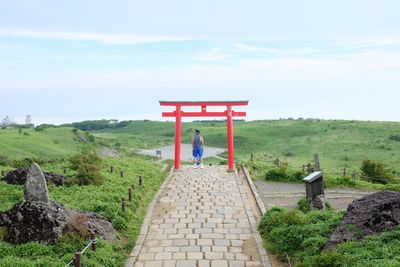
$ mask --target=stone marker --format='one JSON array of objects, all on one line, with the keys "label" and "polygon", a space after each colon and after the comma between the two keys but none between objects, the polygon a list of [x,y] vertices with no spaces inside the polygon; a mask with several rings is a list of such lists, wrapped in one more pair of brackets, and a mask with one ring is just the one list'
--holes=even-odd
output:
[{"label": "stone marker", "polygon": [[321,171],[315,171],[303,179],[305,183],[306,189],[306,194],[307,198],[312,199],[319,195],[323,195],[324,194],[323,181],[323,172]]},{"label": "stone marker", "polygon": [[36,163],[33,163],[29,169],[27,176],[26,183],[25,181],[24,193],[25,201],[30,202],[41,202],[48,203],[49,201],[47,185],[46,180],[43,173],[40,168]]},{"label": "stone marker", "polygon": [[311,200],[311,201],[313,208],[320,209],[325,209],[324,187],[323,184],[323,172],[321,171],[315,171],[303,179],[305,183],[306,189],[306,195],[307,199]]}]

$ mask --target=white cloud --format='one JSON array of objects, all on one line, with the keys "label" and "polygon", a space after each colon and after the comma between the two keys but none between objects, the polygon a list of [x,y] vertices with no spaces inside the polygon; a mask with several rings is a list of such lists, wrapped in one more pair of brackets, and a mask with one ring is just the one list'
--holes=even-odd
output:
[{"label": "white cloud", "polygon": [[234,46],[236,48],[239,50],[247,52],[261,52],[272,53],[274,54],[279,52],[281,50],[257,46],[244,44],[240,43],[235,43]]},{"label": "white cloud", "polygon": [[37,38],[54,39],[68,40],[83,41],[93,41],[100,42],[104,44],[118,44],[125,45],[147,43],[152,43],[170,41],[176,42],[190,40],[195,39],[187,36],[161,35],[145,35],[123,34],[114,34],[87,32],[74,32],[52,31],[44,31],[25,29],[18,29],[0,28],[0,36],[19,37]]},{"label": "white cloud", "polygon": [[[363,88],[367,90],[374,86],[394,88],[400,84],[400,53],[366,52],[330,57],[315,58],[305,57],[282,57],[271,59],[246,59],[227,64],[204,64],[186,65],[177,67],[140,70],[136,69],[104,71],[79,71],[67,73],[60,73],[47,77],[42,76],[23,79],[9,79],[3,78],[0,82],[0,90],[8,88],[17,89],[37,88],[58,89],[71,88],[87,90],[108,90],[112,88],[123,90],[143,90],[158,91],[163,89],[174,90],[184,90],[199,89],[211,92],[216,89],[225,90],[230,89],[275,90],[284,89],[289,91],[298,90],[311,91],[323,88],[330,88],[340,90],[347,90],[347,88]],[[219,51],[214,49],[215,60],[223,58],[216,56]]]},{"label": "white cloud", "polygon": [[211,48],[211,49],[203,53],[199,53],[191,55],[189,58],[189,59],[197,61],[221,61],[230,58],[231,56],[230,54],[222,53],[220,48]]}]

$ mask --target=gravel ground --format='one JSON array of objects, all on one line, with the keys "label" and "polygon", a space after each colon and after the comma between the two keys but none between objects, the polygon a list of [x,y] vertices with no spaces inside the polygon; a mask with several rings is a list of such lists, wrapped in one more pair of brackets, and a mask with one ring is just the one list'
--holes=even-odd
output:
[{"label": "gravel ground", "polygon": [[[142,149],[137,151],[138,153],[146,155],[155,156],[156,156],[156,151],[159,150],[161,151],[162,159],[174,159],[175,148],[173,144],[169,146],[161,147],[160,148],[148,149]],[[215,157],[219,158],[218,154],[222,153],[226,151],[227,150],[223,148],[211,147],[205,146],[204,151],[204,158],[211,157]],[[181,144],[181,160],[185,161],[193,159],[192,154],[192,145],[190,144]]]},{"label": "gravel ground", "polygon": [[[289,208],[296,208],[298,200],[305,197],[305,185],[303,184],[284,183],[274,182],[270,182],[259,180],[255,180],[254,182],[263,201],[267,209],[268,209],[274,206],[281,206]],[[325,198],[330,205],[336,209],[347,209],[347,207],[353,200],[358,199],[366,195],[374,193],[375,191],[356,189],[330,188],[325,190]]]}]

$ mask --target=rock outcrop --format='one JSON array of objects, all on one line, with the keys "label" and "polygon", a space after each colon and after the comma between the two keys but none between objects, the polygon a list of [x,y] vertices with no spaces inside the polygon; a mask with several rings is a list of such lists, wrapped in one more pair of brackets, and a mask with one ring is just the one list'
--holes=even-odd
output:
[{"label": "rock outcrop", "polygon": [[11,210],[0,213],[0,227],[6,227],[8,231],[5,240],[11,243],[20,244],[31,242],[38,242],[45,245],[58,243],[60,237],[67,233],[72,232],[84,238],[88,238],[92,233],[104,239],[111,241],[115,240],[116,236],[116,232],[109,221],[105,217],[89,212],[81,212],[68,209],[58,203],[51,201],[47,203],[41,202],[32,202],[24,201],[14,206]]},{"label": "rock outcrop", "polygon": [[[29,168],[20,168],[15,170],[14,170],[7,173],[1,181],[3,181],[9,184],[23,185],[25,184]],[[69,178],[58,174],[47,172],[43,172],[47,183],[53,183],[57,186],[61,186],[68,182]]]},{"label": "rock outcrop", "polygon": [[324,249],[328,249],[342,242],[350,240],[358,240],[363,238],[364,236],[379,233],[385,231],[395,230],[400,223],[400,192],[386,191],[381,191],[361,198],[352,202],[348,207],[347,211],[340,224],[334,231]]},{"label": "rock outcrop", "polygon": [[38,242],[44,244],[56,244],[62,235],[69,233],[74,233],[83,238],[87,238],[93,234],[107,240],[113,241],[116,236],[116,232],[109,221],[106,218],[91,212],[82,212],[65,208],[65,207],[53,201],[49,201],[47,185],[45,176],[38,165],[35,162],[29,169],[26,175],[26,180],[24,190],[24,195],[25,201],[15,205],[11,210],[0,213],[0,227],[7,227],[6,241],[16,244],[21,244],[31,242]]}]

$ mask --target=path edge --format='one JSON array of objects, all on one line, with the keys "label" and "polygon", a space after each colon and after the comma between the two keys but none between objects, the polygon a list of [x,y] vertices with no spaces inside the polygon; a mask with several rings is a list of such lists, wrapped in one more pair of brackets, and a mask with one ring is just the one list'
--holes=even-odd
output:
[{"label": "path edge", "polygon": [[[249,204],[245,202],[246,194],[242,186],[238,181],[239,190],[244,204],[248,219],[252,229],[258,251],[261,257],[261,261],[264,267],[271,267],[271,263],[270,263],[268,255],[263,245],[263,240],[257,229],[257,222],[253,212]],[[250,187],[252,194],[261,213],[261,217],[265,212],[265,208],[263,202],[258,203],[257,196],[261,200],[259,197],[255,187],[251,180],[251,178],[246,169],[241,165],[242,170],[247,182]],[[237,175],[237,179],[240,179],[238,173]]]},{"label": "path edge", "polygon": [[169,182],[174,174],[174,170],[173,166],[172,166],[167,177],[165,179],[160,188],[156,194],[153,198],[152,202],[149,204],[146,215],[141,228],[140,234],[138,235],[136,243],[130,254],[128,259],[125,265],[125,267],[132,267],[136,264],[135,263],[143,244],[148,232],[150,223],[151,223],[151,219],[153,215],[154,208],[160,197],[166,186]]},{"label": "path edge", "polygon": [[259,195],[257,191],[257,189],[253,182],[251,177],[248,171],[244,166],[245,165],[241,164],[241,168],[244,175],[251,189],[253,195],[256,201],[258,207],[261,213],[261,215],[264,215],[266,213],[266,209],[264,203]]}]

